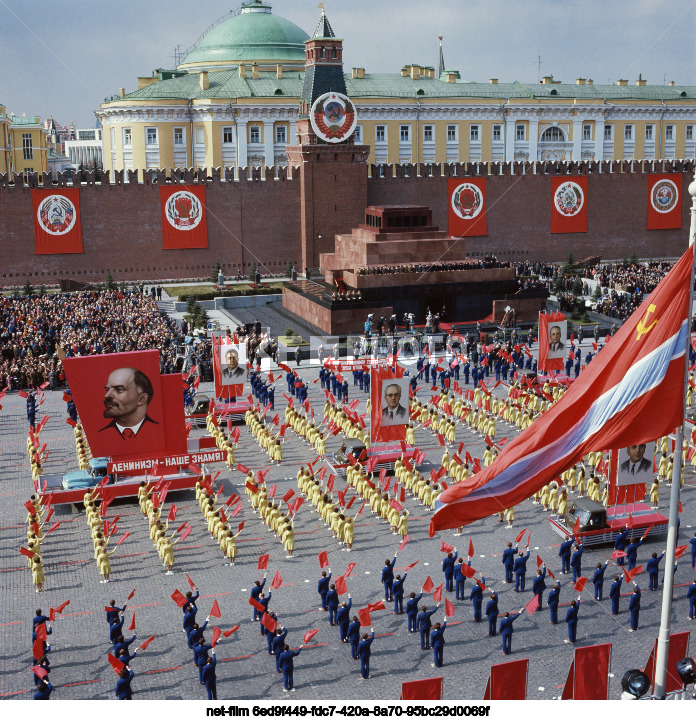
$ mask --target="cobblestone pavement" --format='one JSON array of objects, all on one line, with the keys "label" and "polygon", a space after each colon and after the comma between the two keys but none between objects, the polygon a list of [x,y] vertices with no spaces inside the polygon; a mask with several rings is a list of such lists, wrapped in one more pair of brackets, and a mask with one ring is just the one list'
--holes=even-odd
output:
[{"label": "cobblestone pavement", "polygon": [[[529,657],[528,698],[549,699],[560,696],[573,656],[573,646],[565,643],[566,625],[549,626],[548,609],[516,621],[511,657],[502,657],[500,638],[488,638],[486,623],[474,624],[471,604],[446,593],[457,611],[445,634],[444,668],[433,669],[431,652],[421,650],[416,635],[407,633],[406,616],[393,616],[391,607],[372,614],[376,632],[369,681],[361,681],[358,666],[319,606],[316,584],[319,575],[318,552],[327,549],[334,576],[342,574],[350,561],[358,563],[348,585],[356,609],[382,598],[381,569],[399,545],[387,526],[365,511],[358,521],[353,553],[341,549],[307,503],[297,514],[295,559],[287,559],[279,541],[254,516],[243,492],[242,475],[222,465],[223,497],[235,492],[244,499],[237,521],[245,520],[237,566],[226,567],[204,524],[192,491],[170,493],[166,501],[179,507],[177,521],[190,520],[194,532],[177,546],[174,576],[166,576],[148,534],[148,527],[133,500],[115,502],[110,513],[120,515],[119,531],[132,534],[112,558],[112,583],[101,586],[84,517],[75,507],[57,507],[53,519],[62,523],[42,544],[46,577],[45,592],[36,594],[19,548],[26,542],[23,504],[32,491],[25,447],[26,430],[25,402],[15,394],[6,395],[0,415],[0,439],[3,461],[0,471],[0,538],[2,697],[29,699],[33,692],[30,624],[36,608],[47,610],[71,599],[49,638],[55,699],[114,699],[115,675],[106,661],[110,645],[103,607],[113,598],[121,605],[133,588],[137,590],[125,616],[127,625],[134,610],[139,642],[156,633],[155,641],[133,661],[135,699],[205,699],[182,629],[182,613],[169,596],[176,589],[187,590],[186,572],[200,587],[199,620],[203,620],[217,598],[223,617],[215,622],[224,631],[239,622],[240,631],[218,645],[218,694],[221,699],[283,699],[282,682],[248,606],[249,589],[258,575],[257,556],[270,553],[269,578],[279,569],[284,584],[274,592],[270,607],[289,631],[288,641],[295,648],[308,628],[320,631],[295,662],[295,699],[399,699],[401,681],[443,676],[444,698],[481,699],[491,664]],[[542,510],[528,501],[518,506],[514,529],[509,530],[494,517],[470,525],[461,538],[452,538],[452,531],[428,539],[429,513],[408,497],[410,541],[398,558],[397,570],[418,561],[407,577],[406,594],[418,590],[429,574],[436,586],[442,582],[440,540],[455,544],[465,554],[471,537],[476,550],[472,565],[485,575],[488,587],[499,592],[501,611],[516,611],[531,599],[531,591],[519,595],[502,583],[501,550],[526,526],[531,532],[530,576],[534,573],[534,554],[540,554],[554,572],[559,570],[558,542]],[[591,583],[585,591],[579,619],[577,647],[610,641],[613,645],[609,698],[619,698],[619,681],[626,669],[645,665],[658,631],[661,594],[647,591],[647,577],[639,577],[644,590],[639,632],[628,633],[627,597],[623,596],[618,618],[609,614],[609,601],[593,602]],[[47,473],[75,469],[73,433],[65,420],[61,391],[48,392],[40,411],[51,416],[41,436],[50,449]],[[271,466],[268,482],[278,484],[278,498],[295,485],[297,467],[316,456],[289,429],[282,466]],[[686,588],[692,577],[685,554],[676,577],[673,631],[688,630]],[[268,468],[267,458],[243,427],[236,460],[252,468]],[[682,544],[693,534],[694,480],[689,471],[683,493]],[[427,452],[426,475],[443,453],[429,432],[419,429],[416,440]],[[485,450],[480,438],[461,428],[457,437],[475,457]],[[586,551],[583,566],[586,575],[611,552],[605,548]],[[653,550],[663,551],[663,539],[652,539],[640,549],[639,562],[645,562]],[[310,383],[310,399],[320,413],[324,399],[319,384]],[[564,581],[561,598],[565,605],[577,594]],[[362,412],[366,396],[351,384],[350,399],[359,397]],[[300,367],[306,381],[317,377],[317,368]],[[515,434],[500,422],[497,438]],[[341,436],[330,439],[329,454],[341,443]],[[660,509],[667,511],[666,491]]]}]

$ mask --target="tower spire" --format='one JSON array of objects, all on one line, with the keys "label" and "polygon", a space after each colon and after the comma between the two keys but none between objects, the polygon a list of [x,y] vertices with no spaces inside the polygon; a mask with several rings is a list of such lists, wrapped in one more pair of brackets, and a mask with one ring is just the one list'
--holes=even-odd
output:
[{"label": "tower spire", "polygon": [[436,78],[439,80],[441,76],[445,69],[444,59],[443,54],[443,48],[442,46],[443,36],[439,36],[439,51],[437,65],[437,69]]}]

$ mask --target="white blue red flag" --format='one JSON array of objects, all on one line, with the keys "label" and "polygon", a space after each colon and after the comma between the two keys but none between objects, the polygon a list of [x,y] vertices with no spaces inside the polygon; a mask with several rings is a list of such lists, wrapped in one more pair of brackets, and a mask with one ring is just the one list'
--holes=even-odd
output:
[{"label": "white blue red flag", "polygon": [[631,316],[556,404],[505,447],[494,463],[462,482],[453,485],[439,496],[430,526],[431,537],[436,531],[463,526],[515,505],[530,496],[592,450],[624,447],[653,440],[672,431],[682,422],[683,402],[684,359],[689,322],[688,305],[690,276],[693,252],[690,248],[660,284]]}]

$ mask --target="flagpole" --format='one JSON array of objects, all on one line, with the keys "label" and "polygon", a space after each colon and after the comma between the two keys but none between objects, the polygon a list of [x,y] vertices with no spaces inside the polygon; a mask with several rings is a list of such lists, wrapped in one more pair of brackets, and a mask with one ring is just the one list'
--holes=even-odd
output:
[{"label": "flagpole", "polygon": [[[682,407],[681,422],[677,429],[676,435],[669,514],[668,534],[666,543],[665,566],[660,627],[657,644],[655,671],[654,698],[664,699],[666,695],[667,663],[668,662],[674,579],[675,552],[677,537],[683,449],[683,425],[686,414],[686,398],[689,376],[689,359],[691,348],[690,335],[694,296],[694,284],[696,252],[692,261],[690,279],[684,366],[684,377],[682,393]],[[693,248],[696,237],[696,175],[688,189],[691,199],[689,245]]]}]

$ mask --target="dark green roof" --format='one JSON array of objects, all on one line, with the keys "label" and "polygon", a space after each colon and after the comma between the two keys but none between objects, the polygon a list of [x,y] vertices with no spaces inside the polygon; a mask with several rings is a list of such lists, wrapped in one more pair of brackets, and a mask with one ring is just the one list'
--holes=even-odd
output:
[{"label": "dark green roof", "polygon": [[[500,83],[496,84],[468,82],[448,83],[437,79],[422,77],[416,80],[396,74],[376,74],[366,73],[364,79],[353,79],[350,74],[344,74],[347,96],[355,98],[460,98],[502,100],[508,99],[573,98],[592,100],[622,101],[631,99],[640,100],[696,100],[696,86],[630,86],[557,84],[551,85],[512,83]],[[263,97],[281,95],[297,99],[301,96],[305,71],[285,72],[283,79],[277,79],[274,73],[261,72],[259,79],[252,79],[247,69],[247,78],[240,78],[236,69],[209,73],[209,88],[201,91],[197,72],[151,84],[127,95],[121,100],[212,98]]]}]

